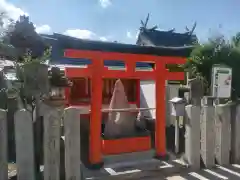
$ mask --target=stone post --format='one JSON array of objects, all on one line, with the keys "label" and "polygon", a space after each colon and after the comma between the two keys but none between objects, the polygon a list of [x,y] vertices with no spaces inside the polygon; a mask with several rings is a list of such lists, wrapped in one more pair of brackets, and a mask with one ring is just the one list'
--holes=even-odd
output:
[{"label": "stone post", "polygon": [[7,115],[8,133],[8,152],[9,160],[14,161],[16,160],[16,153],[15,148],[16,150],[15,143],[15,136],[14,115],[17,111],[19,107],[18,106],[18,100],[15,98],[8,98],[7,103]]},{"label": "stone post", "polygon": [[215,110],[215,135],[216,139],[215,148],[216,159],[219,165],[228,165],[230,161],[229,156],[230,158],[230,149],[231,137],[230,127],[231,109],[231,105],[229,104],[218,104],[220,105],[216,105]]},{"label": "stone post", "polygon": [[214,98],[210,97],[204,97],[203,102],[201,118],[201,156],[203,160],[205,167],[210,168],[214,166],[215,164],[215,150],[214,152],[215,144],[215,121],[214,117],[215,113],[215,109],[213,105],[213,102]]},{"label": "stone post", "polygon": [[64,122],[65,142],[65,162],[66,180],[72,180],[72,179],[76,180],[80,180],[82,179],[81,166],[81,161],[80,136],[80,109],[75,107],[70,107],[66,109],[65,108],[64,117]]},{"label": "stone post", "polygon": [[16,150],[16,161],[18,169],[17,170],[17,179],[20,180],[26,180],[28,179],[35,180],[35,174],[34,153],[33,132],[33,125],[32,118],[30,112],[29,112],[24,109],[23,109],[16,112],[14,117],[15,121],[15,130]]},{"label": "stone post", "polygon": [[204,94],[204,90],[203,81],[201,79],[197,78],[189,80],[189,86],[190,90],[189,95],[190,104],[196,105],[197,106],[201,106],[201,100]]},{"label": "stone post", "polygon": [[186,106],[185,108],[186,112],[185,117],[185,125],[186,129],[185,136],[185,153],[186,159],[188,163],[192,168],[192,169],[196,170],[200,169],[200,126],[201,106],[201,100],[203,96],[204,93],[203,82],[200,78],[196,78],[188,81],[190,91],[189,94],[189,99],[191,104]]},{"label": "stone post", "polygon": [[240,106],[239,102],[232,106],[231,123],[231,145],[232,159],[232,163],[240,163]]},{"label": "stone post", "polygon": [[48,111],[45,111],[44,118],[44,180],[59,180],[60,178],[60,131],[61,115],[61,111],[58,110],[58,108],[48,106]]},{"label": "stone post", "polygon": [[35,160],[36,172],[39,176],[40,174],[40,164],[42,163],[43,155],[43,145],[42,147],[43,141],[43,130],[42,123],[43,125],[42,116],[40,116],[40,110],[41,104],[40,97],[41,96],[37,95],[35,97],[35,108],[34,110],[35,116],[33,120],[34,120],[34,134],[35,140],[34,138],[35,146]]},{"label": "stone post", "polygon": [[0,179],[3,180],[8,179],[8,154],[7,131],[7,114],[5,110],[1,109],[0,110]]},{"label": "stone post", "polygon": [[197,170],[200,169],[200,110],[201,110],[200,106],[190,105],[188,105],[185,107],[186,111],[186,121],[185,128],[186,126],[185,139],[185,157],[187,161],[187,162],[193,170]]}]

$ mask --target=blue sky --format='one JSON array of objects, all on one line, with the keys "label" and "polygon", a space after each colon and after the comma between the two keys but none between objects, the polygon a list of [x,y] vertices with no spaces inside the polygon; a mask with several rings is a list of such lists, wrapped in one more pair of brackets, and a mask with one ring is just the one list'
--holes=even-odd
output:
[{"label": "blue sky", "polygon": [[12,0],[0,0],[0,7],[8,11],[15,17],[19,14],[26,13],[30,16],[30,20],[35,24],[38,31],[49,33],[55,32],[67,34],[78,37],[113,41],[115,40],[127,43],[135,43],[136,39],[136,35],[140,26],[140,20],[146,18],[147,13],[150,13],[149,28],[156,24],[160,29],[167,30],[173,28],[178,32],[185,32],[185,26],[192,27],[194,21],[197,21],[196,33],[201,40],[207,39],[210,35],[218,33],[224,34],[228,37],[240,30],[240,22],[239,24],[240,15],[239,11],[240,5],[240,0],[182,0],[95,0]]}]

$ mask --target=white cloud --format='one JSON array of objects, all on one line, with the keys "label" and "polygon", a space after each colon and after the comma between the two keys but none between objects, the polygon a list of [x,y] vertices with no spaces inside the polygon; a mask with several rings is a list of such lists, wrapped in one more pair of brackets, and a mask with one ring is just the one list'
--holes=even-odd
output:
[{"label": "white cloud", "polygon": [[82,39],[86,39],[97,40],[106,41],[109,39],[105,38],[107,37],[99,36],[93,32],[89,30],[77,29],[69,29],[65,31],[64,34],[70,36]]},{"label": "white cloud", "polygon": [[[19,16],[24,15],[29,16],[29,14],[27,12],[20,8],[10,3],[5,0],[0,0],[0,12],[5,12],[7,16],[15,21],[18,20]],[[45,24],[46,25],[43,25],[39,26],[35,25],[36,31],[38,33],[50,33],[51,29],[51,27],[50,26]],[[4,25],[7,25],[8,21],[6,20],[4,20]]]},{"label": "white cloud", "polygon": [[129,39],[133,38],[132,33],[128,31],[127,34],[127,38],[131,38]]},{"label": "white cloud", "polygon": [[51,27],[48,25],[42,25],[40,26],[36,26],[36,32],[38,33],[47,34],[51,32]]},{"label": "white cloud", "polygon": [[99,39],[102,41],[107,41],[109,40],[105,37],[100,37]]},{"label": "white cloud", "polygon": [[99,0],[100,5],[104,8],[106,8],[112,4],[111,0]]},{"label": "white cloud", "polygon": [[126,35],[128,39],[136,40],[137,39],[140,32],[139,30],[135,32],[133,32],[127,31]]},{"label": "white cloud", "polygon": [[67,30],[66,30],[64,34],[74,37],[84,39],[96,39],[97,37],[97,35],[91,31],[87,30],[77,29],[69,29]]},{"label": "white cloud", "polygon": [[0,0],[0,11],[2,12],[6,12],[8,16],[14,20],[17,20],[18,19],[20,15],[28,15],[28,13],[23,10],[22,9],[17,7],[10,3],[5,0]]}]

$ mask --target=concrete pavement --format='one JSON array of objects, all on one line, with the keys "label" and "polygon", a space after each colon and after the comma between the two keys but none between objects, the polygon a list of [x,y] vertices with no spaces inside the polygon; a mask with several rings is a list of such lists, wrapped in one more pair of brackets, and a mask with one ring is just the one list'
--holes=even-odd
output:
[{"label": "concrete pavement", "polygon": [[209,169],[202,169],[198,171],[193,171],[188,167],[184,163],[184,162],[180,160],[176,160],[162,161],[155,159],[147,157],[147,155],[152,155],[149,153],[144,156],[137,157],[133,160],[130,159],[131,156],[129,156],[128,161],[122,162],[121,163],[119,158],[119,162],[114,162],[106,163],[104,167],[100,170],[90,171],[86,169],[84,170],[83,175],[85,179],[92,180],[96,179],[101,180],[159,180],[163,179],[170,180],[215,180],[219,179],[228,180],[236,180],[240,179],[240,164],[235,164],[224,166],[217,166],[213,168]]}]

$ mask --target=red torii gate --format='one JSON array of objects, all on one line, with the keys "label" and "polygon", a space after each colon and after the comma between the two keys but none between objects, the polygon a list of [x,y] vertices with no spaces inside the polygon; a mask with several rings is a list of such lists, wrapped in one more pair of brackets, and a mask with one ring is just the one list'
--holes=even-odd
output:
[{"label": "red torii gate", "polygon": [[[166,155],[165,114],[166,114],[165,105],[165,80],[184,80],[184,72],[169,72],[166,68],[166,64],[183,64],[186,62],[186,58],[180,57],[176,57],[168,56],[170,57],[151,55],[110,52],[97,51],[83,50],[65,49],[64,56],[68,58],[83,58],[91,60],[92,63],[86,68],[78,68],[73,67],[65,69],[66,76],[69,78],[80,77],[87,77],[91,78],[92,82],[91,108],[90,125],[90,143],[89,147],[90,151],[90,162],[93,164],[97,164],[102,162],[102,152],[101,129],[101,122],[102,114],[101,110],[102,106],[102,85],[103,87],[102,78],[125,78],[132,79],[151,80],[155,80],[156,96],[156,112],[155,135],[155,140],[156,156],[160,157]],[[104,67],[104,60],[120,60],[125,62],[126,70],[110,70],[106,67]],[[151,71],[135,71],[136,62],[147,62],[155,64],[155,68]]]}]

